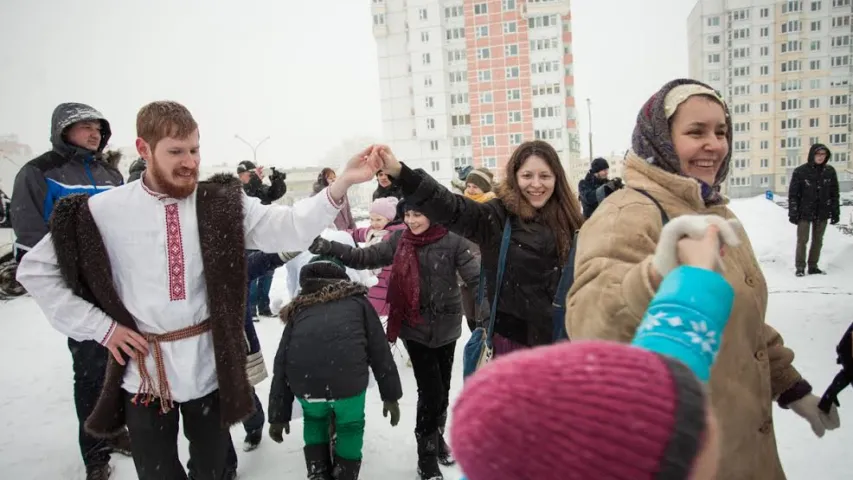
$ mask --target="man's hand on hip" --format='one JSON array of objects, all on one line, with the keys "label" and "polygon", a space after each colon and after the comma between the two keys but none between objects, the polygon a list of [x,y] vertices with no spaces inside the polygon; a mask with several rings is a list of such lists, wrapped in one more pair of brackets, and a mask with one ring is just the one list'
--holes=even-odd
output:
[{"label": "man's hand on hip", "polygon": [[111,352],[113,356],[120,365],[125,365],[126,363],[123,357],[122,352],[126,353],[131,358],[135,357],[137,351],[147,355],[148,349],[148,342],[143,336],[129,328],[116,323],[114,330],[103,345]]}]

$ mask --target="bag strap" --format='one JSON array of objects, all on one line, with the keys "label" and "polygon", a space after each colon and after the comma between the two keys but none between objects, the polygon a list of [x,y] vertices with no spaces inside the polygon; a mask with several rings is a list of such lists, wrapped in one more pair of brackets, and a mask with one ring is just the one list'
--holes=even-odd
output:
[{"label": "bag strap", "polygon": [[573,281],[575,260],[579,233],[579,230],[574,233],[572,242],[567,261],[562,270],[555,297],[552,303],[553,307],[561,308],[565,306],[566,294],[568,289]]},{"label": "bag strap", "polygon": [[502,283],[503,275],[505,270],[506,258],[510,240],[511,230],[509,217],[507,217],[504,227],[503,232],[498,262],[496,286],[490,312],[490,316],[487,330],[486,341],[487,346],[492,347],[492,338],[494,334],[495,322],[497,308],[497,304]]},{"label": "bag strap", "polygon": [[645,190],[637,188],[629,187],[643,195],[652,201],[659,210],[661,215],[662,224],[665,225],[669,222],[669,218],[662,206],[658,201],[658,200]]}]

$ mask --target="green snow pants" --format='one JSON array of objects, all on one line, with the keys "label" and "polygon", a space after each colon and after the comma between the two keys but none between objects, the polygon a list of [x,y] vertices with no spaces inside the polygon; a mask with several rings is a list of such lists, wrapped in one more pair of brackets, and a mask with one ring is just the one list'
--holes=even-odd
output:
[{"label": "green snow pants", "polygon": [[300,397],[299,401],[303,410],[304,428],[303,435],[306,446],[313,445],[322,445],[330,443],[329,426],[332,414],[334,417],[336,437],[335,454],[346,460],[362,460],[363,439],[365,424],[365,402],[366,390],[357,395],[343,399],[319,401],[309,401]]}]

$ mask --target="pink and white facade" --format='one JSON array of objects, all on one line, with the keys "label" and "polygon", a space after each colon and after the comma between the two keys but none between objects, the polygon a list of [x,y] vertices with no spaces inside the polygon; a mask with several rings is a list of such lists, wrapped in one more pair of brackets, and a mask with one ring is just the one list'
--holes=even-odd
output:
[{"label": "pink and white facade", "polygon": [[454,174],[454,167],[472,165],[492,167],[499,176],[512,151],[523,141],[540,138],[554,144],[567,168],[580,168],[580,149],[575,110],[570,4],[568,0],[372,0],[373,25],[379,62],[384,137],[409,164],[424,169],[440,181],[447,182]]}]

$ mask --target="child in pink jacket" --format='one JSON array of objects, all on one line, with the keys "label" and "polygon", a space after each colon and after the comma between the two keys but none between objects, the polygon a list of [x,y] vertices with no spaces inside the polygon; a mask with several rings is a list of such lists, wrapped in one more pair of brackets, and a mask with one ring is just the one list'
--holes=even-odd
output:
[{"label": "child in pink jacket", "polygon": [[[398,199],[394,197],[388,197],[375,199],[369,208],[370,220],[370,227],[357,228],[347,231],[352,235],[354,242],[363,243],[367,246],[377,244],[393,231],[403,230],[407,227],[401,222],[393,222],[397,216],[397,209]],[[378,283],[369,289],[368,298],[379,316],[387,316],[389,308],[386,297],[391,270],[391,266],[386,266],[373,272],[377,277]]]}]

